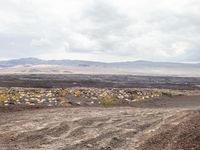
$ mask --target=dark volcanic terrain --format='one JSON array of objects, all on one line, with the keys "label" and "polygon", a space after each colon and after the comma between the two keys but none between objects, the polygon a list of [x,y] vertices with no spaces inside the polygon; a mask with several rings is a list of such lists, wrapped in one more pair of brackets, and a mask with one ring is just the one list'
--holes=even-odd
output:
[{"label": "dark volcanic terrain", "polygon": [[60,74],[50,74],[52,75],[44,74],[30,74],[26,75],[20,74],[11,74],[7,75],[0,75],[0,86],[3,87],[28,87],[28,88],[32,87],[37,88],[51,88],[56,87],[60,88],[71,87],[90,87],[103,88],[107,87],[114,88],[157,88],[178,89],[195,89],[200,88],[200,78],[196,77],[186,77],[154,76],[144,76],[122,75],[100,75],[66,74],[68,75]]}]

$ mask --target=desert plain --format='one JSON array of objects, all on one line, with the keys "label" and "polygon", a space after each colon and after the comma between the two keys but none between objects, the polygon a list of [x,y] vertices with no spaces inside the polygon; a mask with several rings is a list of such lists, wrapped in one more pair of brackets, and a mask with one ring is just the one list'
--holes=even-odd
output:
[{"label": "desert plain", "polygon": [[0,149],[5,150],[89,150],[200,150],[200,79],[196,77],[187,78],[185,77],[166,77],[144,76],[115,75],[46,75],[30,74],[32,75],[0,75],[0,81],[1,85],[0,94]]}]

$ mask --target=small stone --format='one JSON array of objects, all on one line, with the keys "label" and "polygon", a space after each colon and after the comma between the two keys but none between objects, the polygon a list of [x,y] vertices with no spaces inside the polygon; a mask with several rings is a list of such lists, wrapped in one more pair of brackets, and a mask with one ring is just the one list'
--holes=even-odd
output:
[{"label": "small stone", "polygon": [[130,102],[130,100],[128,99],[126,99],[124,100]]},{"label": "small stone", "polygon": [[112,150],[112,148],[110,146],[105,149],[107,150]]},{"label": "small stone", "polygon": [[117,96],[118,99],[124,99],[124,96],[122,95]]},{"label": "small stone", "polygon": [[90,144],[86,144],[87,149],[88,148],[92,148],[92,145]]},{"label": "small stone", "polygon": [[97,100],[97,97],[93,97],[90,99]]},{"label": "small stone", "polygon": [[118,141],[120,140],[116,137],[113,137],[113,140]]},{"label": "small stone", "polygon": [[147,99],[151,97],[147,96],[146,96]]}]

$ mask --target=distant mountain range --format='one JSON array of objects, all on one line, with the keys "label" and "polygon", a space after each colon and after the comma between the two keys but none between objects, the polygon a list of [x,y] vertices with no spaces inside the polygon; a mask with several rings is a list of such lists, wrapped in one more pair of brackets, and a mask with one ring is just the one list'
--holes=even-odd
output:
[{"label": "distant mountain range", "polygon": [[4,68],[5,67],[11,67],[19,65],[39,65],[43,64],[54,65],[73,66],[90,67],[117,67],[115,68],[121,67],[126,68],[139,67],[173,67],[177,68],[182,67],[200,67],[200,63],[194,63],[196,64],[188,63],[180,63],[164,62],[160,62],[142,61],[135,61],[121,62],[117,62],[107,63],[91,61],[75,60],[67,60],[69,59],[63,60],[45,60],[34,58],[20,58],[22,59],[17,59],[2,61],[0,61],[0,67]]},{"label": "distant mountain range", "polygon": [[0,73],[79,73],[104,74],[102,73],[109,74],[123,74],[146,75],[164,75],[187,76],[200,76],[200,63],[193,64],[191,63],[180,63],[162,62],[140,61],[118,62],[107,63],[101,62],[90,61],[74,60],[45,60],[34,58],[22,58],[20,59],[16,59],[4,61],[0,61]]}]

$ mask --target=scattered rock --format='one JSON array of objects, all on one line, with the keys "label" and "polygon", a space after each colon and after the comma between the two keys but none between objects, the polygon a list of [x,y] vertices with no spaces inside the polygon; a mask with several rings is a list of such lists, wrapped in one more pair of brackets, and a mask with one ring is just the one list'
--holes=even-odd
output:
[{"label": "scattered rock", "polygon": [[86,144],[87,149],[88,148],[92,148],[93,146],[90,144]]},{"label": "scattered rock", "polygon": [[[111,88],[81,88],[76,87],[72,88],[68,88],[64,89],[56,88],[49,89],[31,88],[30,89],[26,88],[22,88],[8,89],[4,91],[0,91],[0,99],[3,99],[3,103],[1,105],[3,104],[4,106],[17,104],[18,105],[22,104],[29,105],[37,105],[56,106],[60,105],[61,106],[66,106],[66,103],[69,105],[69,104],[77,106],[85,104],[89,104],[92,105],[97,104],[101,104],[102,102],[101,103],[102,98],[107,97],[112,97],[112,98],[115,103],[116,104],[126,102],[124,103],[131,102],[129,103],[139,100],[149,99],[149,98],[161,96],[162,94],[161,92],[150,90],[145,90],[143,89],[139,90],[129,88],[125,89]],[[68,94],[71,98],[69,103],[65,101]],[[74,96],[74,99],[80,99],[80,101],[75,100],[74,102],[73,98]]]}]

